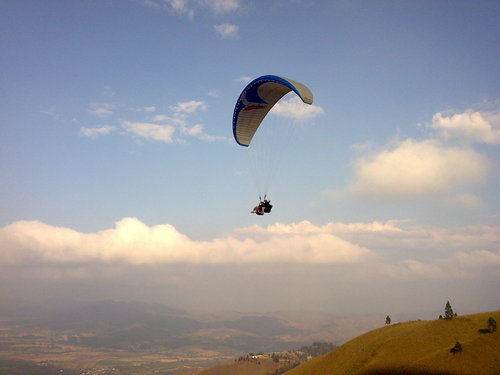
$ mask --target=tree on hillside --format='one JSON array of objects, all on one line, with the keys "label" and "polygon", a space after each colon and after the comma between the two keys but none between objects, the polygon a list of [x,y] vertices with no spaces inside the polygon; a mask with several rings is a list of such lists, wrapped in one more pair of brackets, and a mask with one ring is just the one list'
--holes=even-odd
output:
[{"label": "tree on hillside", "polygon": [[489,331],[491,332],[495,332],[497,329],[497,324],[494,318],[493,317],[489,317],[487,322]]},{"label": "tree on hillside", "polygon": [[444,312],[445,312],[444,318],[449,320],[453,319],[453,318],[455,315],[451,306],[450,302],[448,301],[447,301]]},{"label": "tree on hillside", "polygon": [[390,316],[387,316],[385,322],[386,325],[390,325],[391,324],[391,320]]}]

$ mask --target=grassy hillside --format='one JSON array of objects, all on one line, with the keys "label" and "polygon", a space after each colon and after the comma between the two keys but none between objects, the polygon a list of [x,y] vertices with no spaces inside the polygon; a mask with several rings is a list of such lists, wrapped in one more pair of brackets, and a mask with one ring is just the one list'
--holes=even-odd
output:
[{"label": "grassy hillside", "polygon": [[274,372],[275,370],[279,368],[279,364],[273,362],[273,360],[269,358],[266,359],[250,361],[242,361],[228,362],[212,368],[203,371],[198,374],[200,375],[267,375]]},{"label": "grassy hillside", "polygon": [[[478,333],[479,329],[487,328],[487,320],[491,315],[500,324],[500,311],[495,312],[461,316],[451,320],[417,321],[390,325],[371,331],[348,342],[326,355],[314,359],[286,373],[286,375],[408,375],[414,374],[439,375],[500,375],[500,333]],[[455,354],[449,352],[458,340],[462,344],[463,352]]]}]

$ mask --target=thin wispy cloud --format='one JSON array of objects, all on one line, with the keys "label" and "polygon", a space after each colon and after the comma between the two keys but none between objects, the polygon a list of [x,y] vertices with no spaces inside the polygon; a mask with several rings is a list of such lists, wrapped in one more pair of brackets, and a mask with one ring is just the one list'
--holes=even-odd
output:
[{"label": "thin wispy cloud", "polygon": [[193,100],[185,102],[180,102],[175,105],[169,107],[173,112],[180,113],[186,113],[190,114],[195,112],[199,110],[206,110],[207,106],[205,102],[203,101],[198,101]]},{"label": "thin wispy cloud", "polygon": [[110,97],[114,97],[116,94],[115,90],[111,87],[113,86],[104,86],[101,90],[101,94],[102,96],[110,98]]},{"label": "thin wispy cloud", "polygon": [[[207,110],[208,106],[205,101],[194,100],[179,102],[174,105],[169,106],[170,113],[145,116],[148,114],[154,114],[157,110],[157,106],[150,106],[132,107],[127,110],[144,114],[144,119],[137,121],[125,120],[121,120],[121,126],[124,131],[118,133],[122,135],[131,135],[137,138],[141,138],[153,141],[157,141],[169,144],[176,142],[185,142],[187,138],[195,138],[204,141],[215,141],[226,140],[227,137],[208,134],[205,125],[200,123],[190,124],[190,116],[197,112],[203,112]],[[104,125],[106,126],[84,127],[80,127],[80,135],[92,138],[108,135],[118,130],[116,126]],[[91,112],[94,116],[101,118],[106,118],[108,122],[110,117],[116,115],[109,104],[97,104],[92,107]]]},{"label": "thin wispy cloud", "polygon": [[114,114],[112,107],[110,104],[93,104],[89,110],[90,113],[97,117],[102,118],[108,117]]},{"label": "thin wispy cloud", "polygon": [[131,110],[138,112],[152,113],[156,111],[157,110],[156,106],[143,106],[145,107],[140,107],[132,108]]},{"label": "thin wispy cloud", "polygon": [[83,136],[94,138],[100,136],[104,136],[109,134],[117,130],[116,126],[104,126],[102,127],[81,127],[80,130],[80,134]]},{"label": "thin wispy cloud", "polygon": [[208,96],[215,98],[216,98],[220,97],[220,93],[219,90],[213,89],[215,90],[211,90],[208,92]]},{"label": "thin wispy cloud", "polygon": [[229,39],[238,39],[239,35],[239,26],[233,24],[229,24],[226,23],[224,24],[213,25],[215,30],[222,38]]},{"label": "thin wispy cloud", "polygon": [[204,0],[203,2],[215,13],[220,15],[237,11],[241,7],[240,0]]},{"label": "thin wispy cloud", "polygon": [[248,83],[252,80],[252,77],[248,76],[243,76],[241,77],[240,77],[234,80],[237,82]]},{"label": "thin wispy cloud", "polygon": [[147,7],[155,9],[163,9],[179,16],[184,16],[193,19],[196,13],[208,10],[211,13],[218,16],[234,12],[241,8],[241,4],[239,0],[143,0],[143,4]]},{"label": "thin wispy cloud", "polygon": [[174,125],[178,127],[182,127],[187,126],[187,117],[185,114],[179,113],[173,113],[175,114],[169,116],[164,114],[160,114],[156,115],[151,118],[151,121],[166,124],[170,124]]},{"label": "thin wispy cloud", "polygon": [[189,1],[187,0],[163,0],[163,6],[177,14],[180,15],[186,16],[190,18],[193,18],[194,14],[194,10],[190,5]]},{"label": "thin wispy cloud", "polygon": [[162,8],[162,4],[160,1],[150,0],[142,0],[142,4],[146,6],[147,7],[156,9],[160,9]]}]

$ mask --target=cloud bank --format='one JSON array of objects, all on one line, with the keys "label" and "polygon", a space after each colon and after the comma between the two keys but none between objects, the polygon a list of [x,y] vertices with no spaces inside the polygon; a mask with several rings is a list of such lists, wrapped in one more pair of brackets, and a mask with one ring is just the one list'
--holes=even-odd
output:
[{"label": "cloud bank", "polygon": [[261,236],[230,236],[209,241],[195,241],[182,234],[172,225],[166,224],[149,227],[135,218],[125,218],[118,222],[114,228],[94,233],[86,234],[71,229],[56,227],[37,221],[19,221],[0,229],[0,243],[3,249],[0,261],[5,264],[13,264],[29,262],[56,263],[91,262],[141,264],[201,263],[210,264],[245,263],[274,263],[349,264],[361,262],[374,254],[369,249],[344,240],[328,232],[310,231],[299,235],[284,232]]},{"label": "cloud bank", "polygon": [[256,225],[238,229],[226,235],[202,241],[190,238],[170,224],[149,226],[134,218],[124,218],[109,229],[88,233],[35,221],[17,221],[0,229],[0,280],[8,296],[14,295],[29,299],[69,297],[73,298],[143,300],[190,308],[220,310],[221,306],[240,311],[274,311],[278,309],[316,309],[349,313],[357,311],[413,311],[417,308],[434,310],[450,297],[469,309],[498,310],[497,301],[493,298],[500,279],[500,227],[486,225],[456,228],[409,227],[409,222],[393,220],[384,222],[350,223],[333,222],[317,225],[307,221],[289,224],[277,223],[264,228]]},{"label": "cloud bank", "polygon": [[0,266],[13,265],[85,266],[92,267],[97,264],[112,266],[122,265],[126,266],[184,264],[211,265],[291,264],[353,267],[351,276],[365,278],[370,276],[401,278],[415,277],[420,278],[432,277],[441,278],[445,274],[468,277],[474,274],[487,271],[500,276],[500,251],[498,247],[500,228],[493,226],[479,226],[450,229],[411,227],[406,228],[404,222],[395,221],[364,223],[343,223],[333,222],[318,226],[307,221],[289,224],[278,223],[266,227],[254,226],[237,229],[231,234],[206,241],[196,241],[178,231],[173,225],[167,224],[148,226],[135,218],[123,218],[112,228],[92,233],[84,233],[68,228],[54,226],[38,221],[17,221],[0,229]]}]

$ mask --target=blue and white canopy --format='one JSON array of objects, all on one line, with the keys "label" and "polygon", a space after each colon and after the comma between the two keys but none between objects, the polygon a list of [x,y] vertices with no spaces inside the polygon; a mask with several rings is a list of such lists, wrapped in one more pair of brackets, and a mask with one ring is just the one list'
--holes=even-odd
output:
[{"label": "blue and white canopy", "polygon": [[265,75],[254,80],[247,85],[240,95],[236,103],[233,115],[233,134],[237,143],[242,146],[249,146],[256,131],[265,117],[275,104],[285,95],[293,90],[301,99],[305,104],[313,104],[313,97],[312,93],[305,85],[287,78],[271,75]]}]

